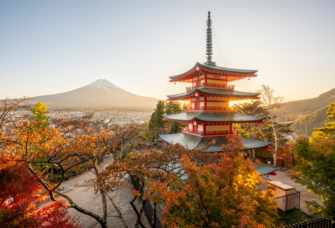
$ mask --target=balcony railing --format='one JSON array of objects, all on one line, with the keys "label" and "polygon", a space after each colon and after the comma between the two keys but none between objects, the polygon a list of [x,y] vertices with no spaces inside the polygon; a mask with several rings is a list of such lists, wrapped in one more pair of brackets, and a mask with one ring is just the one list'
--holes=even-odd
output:
[{"label": "balcony railing", "polygon": [[185,111],[235,111],[235,109],[234,108],[218,107],[205,107],[207,108],[200,106],[202,107],[187,107],[186,106]]},{"label": "balcony railing", "polygon": [[182,130],[184,133],[188,133],[197,135],[202,136],[218,136],[234,134],[238,134],[239,132],[237,130],[227,131],[207,131],[205,132],[196,130],[195,128],[195,130],[191,130],[187,128],[182,128]]},{"label": "balcony railing", "polygon": [[193,86],[186,87],[186,91],[188,91],[192,90],[196,88],[205,88],[203,87],[212,88],[222,88],[235,89],[235,85],[228,85],[228,86],[227,88],[226,84],[222,84],[208,83],[200,83],[202,84],[191,85]]}]

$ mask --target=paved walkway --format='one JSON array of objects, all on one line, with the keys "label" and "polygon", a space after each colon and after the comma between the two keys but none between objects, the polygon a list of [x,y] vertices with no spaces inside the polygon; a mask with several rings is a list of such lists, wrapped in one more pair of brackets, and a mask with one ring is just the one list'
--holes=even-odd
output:
[{"label": "paved walkway", "polygon": [[[68,195],[73,199],[75,203],[88,210],[90,210],[102,216],[102,200],[100,194],[94,194],[94,188],[78,187],[73,187],[77,184],[79,185],[84,182],[85,179],[93,178],[94,174],[91,172],[86,172],[79,175],[64,181],[60,187],[71,188],[70,190],[65,192]],[[112,198],[113,197],[116,204],[122,212],[129,227],[135,227],[136,217],[137,217],[134,211],[129,202],[132,198],[132,188],[126,187],[127,188],[122,188],[115,192],[111,193]],[[74,209],[70,207],[69,212],[71,216],[80,216],[80,226],[84,228],[95,228],[102,227],[96,221],[96,220],[90,217],[78,212]],[[107,197],[108,219],[108,227],[119,228],[125,227],[122,222],[118,217],[112,217],[117,215],[116,211],[113,206],[109,199]],[[112,162],[112,158],[108,158],[99,166],[105,167]],[[143,214],[142,221],[146,227],[149,227],[146,217]],[[51,202],[51,200],[47,200],[38,206],[41,207]],[[56,198],[60,198],[59,196]]]},{"label": "paved walkway", "polygon": [[[291,172],[290,170],[276,171],[277,176],[269,175],[267,176],[269,177],[263,177],[264,182],[265,181],[278,181],[282,182],[282,183],[296,188],[296,190],[300,192],[300,209],[306,213],[311,214],[307,209],[305,201],[310,201],[314,200],[320,204],[322,205],[322,201],[320,197],[317,196],[312,193],[307,191],[306,187],[299,184],[295,182],[291,178],[286,175]],[[262,185],[261,184],[260,189],[266,189],[266,185]]]}]

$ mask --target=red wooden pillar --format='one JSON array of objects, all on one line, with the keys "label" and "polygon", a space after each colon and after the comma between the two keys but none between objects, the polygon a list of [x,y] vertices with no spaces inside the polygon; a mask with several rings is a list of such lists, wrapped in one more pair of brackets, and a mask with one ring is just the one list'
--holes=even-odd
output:
[{"label": "red wooden pillar", "polygon": [[206,135],[206,124],[204,124],[203,127],[203,131],[204,131],[203,135]]},{"label": "red wooden pillar", "polygon": [[232,123],[228,123],[230,124],[230,133],[232,133]]},{"label": "red wooden pillar", "polygon": [[205,102],[204,106],[204,110],[207,110],[207,96],[204,96],[204,104]]}]

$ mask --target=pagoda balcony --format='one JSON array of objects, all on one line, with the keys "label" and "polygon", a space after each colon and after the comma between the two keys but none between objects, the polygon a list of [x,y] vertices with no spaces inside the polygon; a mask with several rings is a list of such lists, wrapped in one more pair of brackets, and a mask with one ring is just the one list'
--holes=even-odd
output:
[{"label": "pagoda balcony", "polygon": [[202,83],[200,84],[194,85],[187,87],[186,86],[186,91],[188,91],[198,88],[206,88],[223,89],[233,89],[231,90],[235,89],[235,85],[228,85],[228,86],[224,84],[207,83]]},{"label": "pagoda balcony", "polygon": [[185,110],[186,112],[199,111],[215,111],[219,112],[226,111],[235,111],[235,109],[234,108],[218,107],[205,107],[207,108],[203,107],[186,107]]},{"label": "pagoda balcony", "polygon": [[187,128],[182,128],[182,132],[189,134],[200,136],[218,136],[233,135],[231,134],[237,135],[239,132],[237,130],[227,131],[205,131],[207,132],[195,130],[191,130]]}]

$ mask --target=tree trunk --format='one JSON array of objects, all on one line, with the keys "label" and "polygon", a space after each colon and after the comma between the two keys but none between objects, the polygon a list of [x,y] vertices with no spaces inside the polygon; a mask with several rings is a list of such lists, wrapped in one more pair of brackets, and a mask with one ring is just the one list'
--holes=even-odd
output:
[{"label": "tree trunk", "polygon": [[291,156],[292,165],[294,168],[295,164],[294,154],[291,148],[288,150],[290,150]]},{"label": "tree trunk", "polygon": [[274,162],[273,166],[275,167],[277,163],[276,154],[277,154],[278,146],[278,142],[277,133],[274,123],[273,117],[271,115],[271,123],[273,130],[273,131],[275,142],[274,141],[275,146],[273,155],[274,161]]},{"label": "tree trunk", "polygon": [[[106,225],[107,228],[107,204],[105,192],[102,190],[99,191],[102,199],[103,211],[103,220],[105,221]],[[97,178],[99,175],[99,171],[97,167],[97,160],[93,161],[93,168],[95,172]]]},{"label": "tree trunk", "polygon": [[125,228],[128,228],[127,224],[122,214],[122,213],[115,203],[112,197],[106,192],[105,193],[108,198],[109,198],[117,212]]}]

